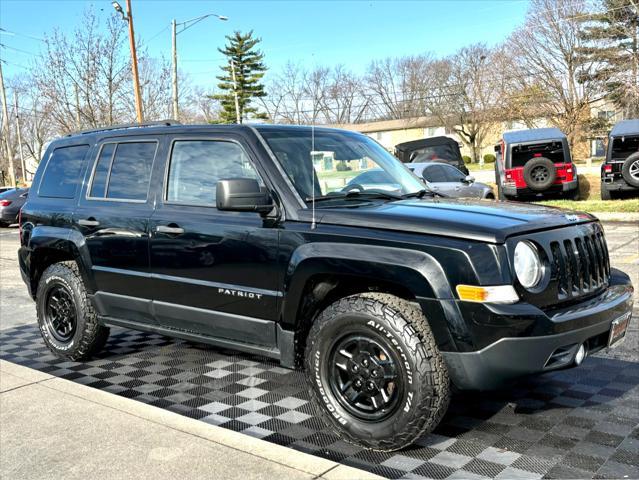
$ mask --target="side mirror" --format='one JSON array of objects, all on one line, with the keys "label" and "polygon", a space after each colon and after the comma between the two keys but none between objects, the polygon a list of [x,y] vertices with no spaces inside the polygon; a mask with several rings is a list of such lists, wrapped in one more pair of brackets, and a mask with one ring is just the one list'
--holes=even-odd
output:
[{"label": "side mirror", "polygon": [[464,178],[463,182],[469,184],[471,184],[475,182],[475,177],[471,176],[472,175],[468,175]]},{"label": "side mirror", "polygon": [[216,205],[218,210],[225,211],[249,211],[262,213],[266,213],[274,208],[269,195],[261,189],[258,183],[255,179],[245,178],[232,178],[218,181],[216,189]]}]

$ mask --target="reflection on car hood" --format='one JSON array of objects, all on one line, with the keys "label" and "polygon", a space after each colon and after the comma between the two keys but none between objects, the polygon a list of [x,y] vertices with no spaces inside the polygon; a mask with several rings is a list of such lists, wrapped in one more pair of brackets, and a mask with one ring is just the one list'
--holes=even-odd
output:
[{"label": "reflection on car hood", "polygon": [[345,225],[448,236],[495,243],[503,243],[507,237],[523,233],[594,221],[595,217],[585,213],[521,203],[488,201],[464,199],[410,199],[394,202],[362,204],[356,208],[338,207],[317,210],[317,222],[321,224]]}]

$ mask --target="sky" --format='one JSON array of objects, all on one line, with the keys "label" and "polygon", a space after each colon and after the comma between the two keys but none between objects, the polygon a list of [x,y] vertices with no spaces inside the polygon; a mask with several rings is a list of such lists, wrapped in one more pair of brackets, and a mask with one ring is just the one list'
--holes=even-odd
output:
[{"label": "sky", "polygon": [[[136,39],[142,41],[152,56],[171,58],[170,21],[175,18],[180,22],[211,13],[227,16],[226,22],[210,17],[178,35],[179,68],[190,75],[194,84],[213,85],[222,60],[217,48],[224,44],[226,36],[236,30],[245,31],[251,30],[262,39],[261,48],[265,55],[265,62],[271,72],[277,72],[288,60],[308,66],[343,64],[356,73],[363,73],[371,60],[430,52],[437,56],[445,56],[466,45],[478,42],[494,45],[505,39],[515,27],[523,22],[528,4],[526,0],[374,1],[234,1],[132,0],[132,5]],[[24,70],[43,43],[37,40],[57,27],[69,33],[80,24],[83,10],[91,5],[100,17],[105,19],[114,12],[110,0],[87,1],[81,0],[0,0],[0,27],[17,35],[0,32],[0,50],[5,76],[10,77]]]}]

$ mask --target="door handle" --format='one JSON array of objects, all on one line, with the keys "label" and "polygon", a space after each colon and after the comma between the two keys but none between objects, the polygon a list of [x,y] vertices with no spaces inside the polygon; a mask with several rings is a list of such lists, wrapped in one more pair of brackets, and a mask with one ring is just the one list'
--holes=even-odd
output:
[{"label": "door handle", "polygon": [[169,226],[160,225],[156,226],[156,232],[160,233],[171,234],[182,234],[184,233],[184,229],[180,227],[174,226],[176,227]]},{"label": "door handle", "polygon": [[92,227],[96,227],[100,225],[100,222],[91,217],[87,219],[80,219],[78,220],[78,224],[82,226]]}]

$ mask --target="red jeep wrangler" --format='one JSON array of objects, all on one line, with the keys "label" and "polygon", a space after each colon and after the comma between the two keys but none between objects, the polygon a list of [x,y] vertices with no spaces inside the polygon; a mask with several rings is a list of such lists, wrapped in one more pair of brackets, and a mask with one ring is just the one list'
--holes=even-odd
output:
[{"label": "red jeep wrangler", "polygon": [[555,195],[565,196],[577,200],[579,196],[579,188],[576,168],[571,159],[570,151],[566,136],[558,128],[544,128],[518,131],[504,132],[501,139],[495,147],[496,156],[495,169],[495,177],[500,200],[530,197],[537,197]]}]

